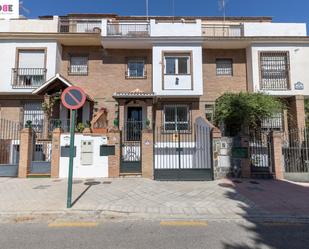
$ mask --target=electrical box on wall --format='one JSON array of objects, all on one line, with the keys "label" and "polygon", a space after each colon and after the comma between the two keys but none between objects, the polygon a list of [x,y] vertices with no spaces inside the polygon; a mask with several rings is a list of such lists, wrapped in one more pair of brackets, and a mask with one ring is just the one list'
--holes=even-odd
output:
[{"label": "electrical box on wall", "polygon": [[81,164],[84,165],[92,165],[93,163],[93,140],[82,140],[81,143]]}]

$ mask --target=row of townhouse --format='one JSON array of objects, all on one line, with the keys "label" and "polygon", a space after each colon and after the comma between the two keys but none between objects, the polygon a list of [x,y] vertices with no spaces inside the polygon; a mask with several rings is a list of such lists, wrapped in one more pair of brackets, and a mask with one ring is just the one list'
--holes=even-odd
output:
[{"label": "row of townhouse", "polygon": [[[220,17],[152,17],[120,16],[112,14],[70,14],[66,16],[43,16],[38,19],[20,19],[0,20],[0,118],[25,124],[30,120],[37,132],[52,131],[60,119],[62,128],[66,131],[69,126],[70,112],[59,102],[53,103],[51,112],[47,119],[42,103],[51,101],[51,97],[55,96],[69,86],[74,85],[83,88],[88,97],[85,106],[77,112],[77,122],[84,125],[91,122],[98,112],[104,116],[102,128],[116,127],[121,130],[126,141],[140,141],[141,131],[145,126],[167,133],[176,133],[180,131],[191,132],[197,117],[206,117],[208,121],[213,122],[215,100],[226,92],[264,92],[284,100],[288,107],[269,121],[262,124],[263,128],[274,128],[279,130],[304,127],[305,121],[304,100],[309,94],[309,42],[305,23],[273,23],[271,17],[228,17],[224,20]],[[235,135],[235,127],[225,127],[223,135]],[[141,152],[134,144],[131,149]]]}]

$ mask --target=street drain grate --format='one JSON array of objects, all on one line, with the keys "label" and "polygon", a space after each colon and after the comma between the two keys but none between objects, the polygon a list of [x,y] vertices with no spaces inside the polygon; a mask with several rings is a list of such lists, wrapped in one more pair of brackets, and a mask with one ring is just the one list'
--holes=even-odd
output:
[{"label": "street drain grate", "polygon": [[248,183],[259,185],[257,184],[261,184],[259,182],[255,181],[251,181]]},{"label": "street drain grate", "polygon": [[99,185],[101,182],[97,181],[89,181],[83,184],[89,186]]},{"label": "street drain grate", "polygon": [[34,189],[41,189],[39,190],[43,189],[46,189],[52,186],[50,185],[39,185],[33,188]]},{"label": "street drain grate", "polygon": [[111,184],[113,182],[107,181],[105,181],[101,184]]},{"label": "street drain grate", "polygon": [[220,187],[227,188],[231,188],[235,187],[231,184],[227,183],[222,183],[218,184]]},{"label": "street drain grate", "polygon": [[234,183],[242,183],[242,181],[238,180],[233,180]]},{"label": "street drain grate", "polygon": [[80,184],[84,182],[81,180],[75,180],[74,179],[73,184]]}]

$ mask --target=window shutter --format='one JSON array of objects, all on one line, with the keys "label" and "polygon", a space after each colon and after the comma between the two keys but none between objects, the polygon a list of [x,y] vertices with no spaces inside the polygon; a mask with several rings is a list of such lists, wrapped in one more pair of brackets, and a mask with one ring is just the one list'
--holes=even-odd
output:
[{"label": "window shutter", "polygon": [[18,67],[21,68],[45,68],[45,52],[43,51],[20,51],[19,54],[19,62]]}]

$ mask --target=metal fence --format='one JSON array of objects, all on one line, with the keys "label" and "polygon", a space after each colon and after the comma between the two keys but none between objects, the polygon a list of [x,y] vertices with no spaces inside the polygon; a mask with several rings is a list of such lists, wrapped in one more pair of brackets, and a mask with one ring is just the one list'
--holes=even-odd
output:
[{"label": "metal fence", "polygon": [[283,165],[286,173],[309,173],[309,133],[308,135],[309,129],[305,128],[301,129],[292,130],[287,133],[283,134],[283,143],[282,147],[283,159]]},{"label": "metal fence", "polygon": [[102,25],[102,24],[101,20],[93,19],[61,19],[59,22],[59,28],[58,28],[60,33],[95,33],[97,32],[96,29],[100,30]]},{"label": "metal fence", "polygon": [[169,132],[167,133],[163,127],[156,129],[155,134],[154,156],[155,158],[155,179],[160,180],[210,180],[213,178],[211,149],[212,143],[211,132],[211,128],[206,124],[204,120],[198,120],[193,126],[193,128],[191,132],[180,130],[176,131],[173,133]]},{"label": "metal fence", "polygon": [[249,150],[251,166],[251,171],[254,175],[254,173],[259,174],[259,173],[267,175],[271,174],[273,171],[273,149],[272,142],[273,144],[272,136],[272,132],[260,130],[250,131]]},{"label": "metal fence", "polygon": [[13,68],[12,71],[12,87],[15,88],[36,88],[40,86],[45,82],[47,69],[45,68]]},{"label": "metal fence", "polygon": [[137,23],[131,24],[122,24],[114,23],[116,24],[110,23],[108,24],[107,25],[107,35],[110,36],[114,36],[133,37],[146,37],[150,35],[150,25],[148,24],[141,24]]},{"label": "metal fence", "polygon": [[17,176],[18,167],[19,161],[19,151],[20,135],[20,131],[22,126],[19,122],[9,121],[11,120],[0,119],[0,176]]}]

